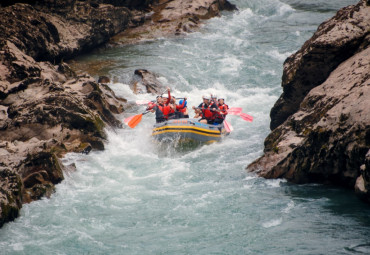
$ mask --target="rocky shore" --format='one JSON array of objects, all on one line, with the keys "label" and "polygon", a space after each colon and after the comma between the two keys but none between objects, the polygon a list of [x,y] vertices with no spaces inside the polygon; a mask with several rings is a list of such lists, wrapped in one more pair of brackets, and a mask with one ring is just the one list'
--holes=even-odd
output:
[{"label": "rocky shore", "polygon": [[[128,105],[126,99],[116,97],[112,90],[103,83],[97,82],[89,75],[76,75],[64,61],[86,52],[109,41],[113,36],[129,29],[127,33],[123,32],[118,38],[131,38],[127,42],[133,43],[144,39],[155,38],[159,35],[175,35],[182,31],[190,32],[187,28],[191,22],[199,27],[199,20],[219,15],[221,9],[235,9],[226,0],[210,1],[204,0],[182,1],[178,0],[168,1],[143,0],[139,1],[99,0],[94,1],[60,0],[31,1],[27,4],[19,3],[25,1],[7,1],[0,3],[0,15],[2,19],[0,26],[0,202],[0,227],[5,223],[15,219],[18,215],[23,203],[27,203],[45,196],[49,197],[53,192],[56,184],[62,181],[65,172],[74,170],[74,165],[64,166],[59,159],[69,152],[88,153],[92,150],[102,150],[106,139],[105,128],[121,128],[121,122],[117,117]],[[139,70],[136,75],[142,78],[133,85],[136,89],[143,88],[148,92],[155,93],[154,84],[146,70]],[[147,37],[137,36],[139,29],[146,30]],[[168,24],[167,29],[161,28],[163,24]],[[153,30],[153,24],[159,28]]]},{"label": "rocky shore", "polygon": [[282,81],[283,93],[275,104],[271,111],[271,132],[265,140],[264,155],[247,167],[248,171],[253,171],[266,178],[284,178],[296,183],[307,183],[311,182],[335,184],[353,189],[366,201],[370,202],[370,46],[370,1],[362,0],[356,5],[340,9],[334,17],[321,24],[313,36],[294,54],[285,60]]},{"label": "rocky shore", "polygon": [[225,0],[157,0],[151,6],[151,10],[145,14],[139,13],[133,17],[129,28],[113,37],[111,41],[112,44],[130,44],[142,41],[151,40],[163,37],[170,37],[182,35],[195,31],[201,26],[201,20],[208,19],[219,15],[222,10],[232,11],[237,9],[236,6]]}]

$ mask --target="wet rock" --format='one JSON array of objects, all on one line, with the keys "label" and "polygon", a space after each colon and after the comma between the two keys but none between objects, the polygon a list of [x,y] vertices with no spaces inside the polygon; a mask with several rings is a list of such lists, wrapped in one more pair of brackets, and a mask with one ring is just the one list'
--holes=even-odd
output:
[{"label": "wet rock", "polygon": [[[287,59],[284,68],[283,82],[289,80],[290,96],[297,99],[299,94],[304,97],[299,102],[299,107],[282,124],[277,126],[265,140],[264,155],[248,166],[248,170],[257,172],[261,176],[268,178],[285,178],[292,182],[301,183],[313,182],[334,184],[350,188],[355,187],[369,202],[369,173],[367,165],[367,154],[370,148],[370,109],[369,105],[370,91],[370,37],[362,32],[370,30],[370,7],[362,0],[358,5],[345,8],[338,12],[334,18],[322,24],[312,38],[306,42],[302,49]],[[286,101],[287,92],[284,88],[284,92],[277,103],[285,109],[291,108],[294,99]],[[302,84],[309,80],[317,82],[314,88],[310,85]],[[347,46],[352,57],[341,53]],[[271,121],[273,122],[280,118],[280,114]],[[323,68],[323,64],[327,64],[327,68]],[[321,76],[325,72],[327,76]],[[321,47],[320,55],[318,52]]]},{"label": "wet rock", "polygon": [[[114,117],[114,113],[121,113],[126,100],[117,98],[109,87],[96,83],[92,77],[85,76],[63,82],[67,78],[52,80],[38,77],[26,79],[22,81],[8,84],[6,89],[2,91],[0,127],[1,142],[0,147],[0,165],[14,170],[17,176],[23,180],[22,189],[24,190],[19,201],[28,202],[44,196],[50,196],[54,190],[54,185],[63,179],[61,172],[62,166],[57,158],[68,152],[88,153],[93,149],[100,150],[104,149],[105,133],[104,126],[121,127],[121,122]],[[1,203],[5,203],[9,208],[13,208],[11,203],[7,202],[7,198],[12,191],[4,191],[7,195],[2,197]],[[4,215],[9,215],[4,221],[12,220],[14,213]],[[0,185],[6,185],[5,180],[1,178]],[[57,72],[56,68],[52,73]]]},{"label": "wet rock", "polygon": [[13,220],[19,215],[19,211],[22,206],[22,183],[21,179],[18,174],[8,168],[0,167],[0,179],[1,177],[0,186],[0,227],[2,227],[4,223],[8,221]]},{"label": "wet rock", "polygon": [[109,77],[105,76],[100,76],[98,80],[98,83],[110,83],[110,81]]},{"label": "wet rock", "polygon": [[131,89],[137,94],[146,93],[150,93],[154,95],[162,95],[166,88],[158,79],[158,75],[155,74],[147,70],[143,69],[136,69],[134,73],[135,75],[133,79],[130,84]]},{"label": "wet rock", "polygon": [[370,203],[370,150],[366,153],[365,162],[360,168],[360,176],[356,179],[355,190],[357,195],[366,202]]},{"label": "wet rock", "polygon": [[50,197],[54,190],[54,185],[60,183],[64,178],[62,170],[62,166],[59,160],[56,155],[50,152],[43,151],[37,154],[29,155],[23,162],[21,168],[21,176],[23,176],[23,183],[24,187],[22,197],[23,202],[26,203],[39,199],[44,196]]}]

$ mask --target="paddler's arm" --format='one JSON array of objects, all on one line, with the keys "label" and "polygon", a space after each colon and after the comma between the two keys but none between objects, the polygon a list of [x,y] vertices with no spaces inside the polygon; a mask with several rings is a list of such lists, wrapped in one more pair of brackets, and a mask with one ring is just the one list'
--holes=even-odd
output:
[{"label": "paddler's arm", "polygon": [[224,115],[227,115],[228,113],[228,109],[229,109],[228,105],[225,104],[226,107],[224,111]]},{"label": "paddler's arm", "polygon": [[151,102],[147,105],[149,106],[145,109],[148,111],[154,112],[154,109],[157,105],[154,103]]},{"label": "paddler's arm", "polygon": [[171,99],[170,89],[171,88],[167,87],[168,94],[168,98],[166,104],[165,102],[166,105],[170,103]]}]

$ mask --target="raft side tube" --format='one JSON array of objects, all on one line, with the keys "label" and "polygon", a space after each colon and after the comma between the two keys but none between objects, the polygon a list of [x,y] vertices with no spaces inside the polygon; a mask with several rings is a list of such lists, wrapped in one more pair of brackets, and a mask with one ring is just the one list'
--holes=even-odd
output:
[{"label": "raft side tube", "polygon": [[178,119],[170,120],[160,123],[155,124],[153,130],[152,134],[153,138],[160,141],[166,139],[177,139],[192,140],[206,143],[220,141],[222,137],[228,134],[224,128],[223,124],[214,125],[201,123],[196,119]]}]

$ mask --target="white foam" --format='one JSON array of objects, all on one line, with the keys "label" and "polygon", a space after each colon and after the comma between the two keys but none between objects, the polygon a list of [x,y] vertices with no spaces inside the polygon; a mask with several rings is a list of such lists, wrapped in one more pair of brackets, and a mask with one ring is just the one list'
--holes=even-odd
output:
[{"label": "white foam", "polygon": [[263,70],[262,75],[267,75],[276,76],[277,74],[275,70]]},{"label": "white foam", "polygon": [[15,243],[10,246],[12,246],[14,251],[23,251],[24,249],[24,247],[22,243]]},{"label": "white foam", "polygon": [[253,180],[259,177],[256,176],[247,176],[243,179],[247,181],[249,180]]},{"label": "white foam", "polygon": [[293,52],[289,52],[281,53],[276,49],[266,52],[266,54],[282,62],[288,57],[292,54],[293,54]]},{"label": "white foam", "polygon": [[131,102],[135,102],[137,100],[151,100],[153,99],[153,95],[149,94],[135,94],[132,90],[128,84],[120,83],[115,83],[111,85],[110,88],[115,92],[116,96],[130,99]]},{"label": "white foam", "polygon": [[224,73],[229,73],[235,75],[237,75],[240,70],[243,63],[244,62],[240,60],[235,56],[230,56],[230,55],[228,56],[223,58],[217,61],[221,63],[221,72]]},{"label": "white foam", "polygon": [[282,222],[282,218],[278,218],[280,219],[273,219],[269,221],[262,223],[262,226],[265,228],[269,228],[277,226],[281,224]]},{"label": "white foam", "polygon": [[281,16],[283,16],[289,13],[291,13],[295,11],[294,8],[293,8],[289,5],[285,3],[281,3],[279,7],[278,8],[278,14]]},{"label": "white foam", "polygon": [[270,186],[275,188],[280,187],[280,186],[282,183],[286,183],[287,181],[283,179],[270,179],[266,181],[266,184]]},{"label": "white foam", "polygon": [[294,201],[290,201],[287,205],[287,207],[283,209],[282,208],[282,212],[287,214],[291,212],[290,211],[295,207],[295,205]]}]

